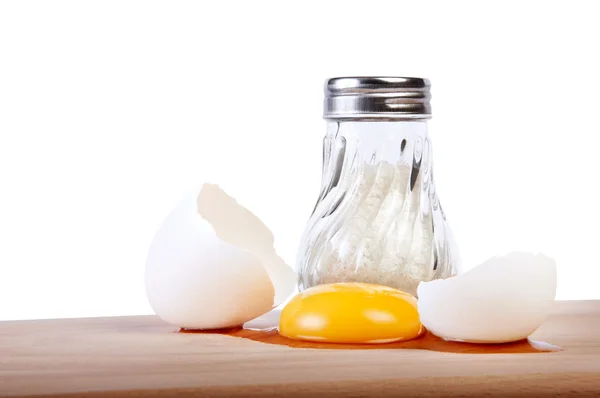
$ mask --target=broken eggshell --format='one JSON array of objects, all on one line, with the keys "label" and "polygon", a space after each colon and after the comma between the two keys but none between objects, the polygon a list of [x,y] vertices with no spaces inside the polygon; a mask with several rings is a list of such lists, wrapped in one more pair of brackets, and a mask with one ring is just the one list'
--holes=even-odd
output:
[{"label": "broken eggshell", "polygon": [[259,219],[214,184],[204,184],[199,193],[186,196],[165,219],[155,235],[147,257],[145,280],[147,298],[155,313],[166,322],[187,329],[218,329],[238,326],[269,311],[290,296],[294,289],[295,273],[274,251],[272,233]]},{"label": "broken eggshell", "polygon": [[275,287],[275,307],[283,302],[294,292],[296,281],[296,272],[279,257],[274,249],[274,236],[261,220],[247,209],[238,204],[236,200],[227,194],[215,184],[205,184],[197,198],[197,205],[198,213],[211,224],[218,238],[252,253],[266,270]]},{"label": "broken eggshell", "polygon": [[439,337],[449,340],[476,343],[506,343],[525,339],[536,331],[549,314],[553,306],[557,288],[557,273],[555,261],[545,255],[520,252],[513,252],[503,256],[494,257],[468,271],[451,278],[420,283],[417,290],[419,315],[422,323],[430,332]]}]

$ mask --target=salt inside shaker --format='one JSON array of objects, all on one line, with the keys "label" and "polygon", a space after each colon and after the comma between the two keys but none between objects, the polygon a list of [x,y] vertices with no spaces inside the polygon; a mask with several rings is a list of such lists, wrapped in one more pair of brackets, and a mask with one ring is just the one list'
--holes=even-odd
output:
[{"label": "salt inside shaker", "polygon": [[318,199],[304,232],[297,257],[298,287],[300,291],[319,284],[339,282],[362,282],[390,286],[415,295],[418,282],[454,276],[460,267],[459,253],[436,193],[433,177],[431,144],[428,134],[427,121],[431,118],[430,85],[428,79],[399,77],[339,77],[328,79],[325,84],[324,117],[327,122],[327,131],[323,143],[323,163],[321,189]]}]

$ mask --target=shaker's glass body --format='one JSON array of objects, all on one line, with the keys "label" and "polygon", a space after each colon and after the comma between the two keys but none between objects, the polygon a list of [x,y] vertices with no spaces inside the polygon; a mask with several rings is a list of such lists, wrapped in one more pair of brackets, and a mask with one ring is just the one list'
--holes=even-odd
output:
[{"label": "shaker's glass body", "polygon": [[456,274],[459,266],[458,252],[435,190],[432,167],[432,153],[425,120],[411,121],[329,121],[323,144],[323,171],[320,195],[304,232],[297,259],[300,291],[319,284],[339,282],[363,282],[390,286],[415,295],[418,282],[448,277]]}]

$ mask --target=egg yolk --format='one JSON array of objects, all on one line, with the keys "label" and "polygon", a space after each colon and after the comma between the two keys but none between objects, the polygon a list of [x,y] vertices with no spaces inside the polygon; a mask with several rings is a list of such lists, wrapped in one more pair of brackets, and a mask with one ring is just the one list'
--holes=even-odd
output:
[{"label": "egg yolk", "polygon": [[421,335],[424,330],[419,317],[416,298],[409,294],[389,287],[362,283],[335,283],[314,286],[296,295],[284,308],[281,313],[279,328],[279,333],[283,336],[294,339],[320,342],[343,343],[384,343],[412,339]]}]

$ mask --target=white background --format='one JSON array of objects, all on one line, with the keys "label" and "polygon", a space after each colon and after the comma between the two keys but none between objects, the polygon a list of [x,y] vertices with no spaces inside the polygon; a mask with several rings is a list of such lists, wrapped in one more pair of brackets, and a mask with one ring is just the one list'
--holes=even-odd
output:
[{"label": "white background", "polygon": [[317,197],[321,165],[321,142],[325,129],[321,116],[323,79],[347,75],[396,75],[428,77],[432,83],[434,117],[430,124],[438,192],[456,236],[467,269],[492,255],[515,249],[542,251],[556,258],[559,268],[558,299],[600,298],[600,243],[598,202],[600,62],[597,57],[600,28],[593,2],[383,2],[371,1],[286,2],[10,1],[0,2],[0,319],[68,317],[151,313],[144,294],[143,277],[146,252],[155,230],[181,196],[199,181],[215,181],[273,228],[279,253],[292,265],[302,230]]}]

